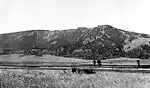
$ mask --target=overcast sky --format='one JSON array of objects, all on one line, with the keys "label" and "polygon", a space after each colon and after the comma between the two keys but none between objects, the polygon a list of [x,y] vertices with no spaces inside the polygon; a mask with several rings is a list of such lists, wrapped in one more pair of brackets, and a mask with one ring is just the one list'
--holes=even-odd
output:
[{"label": "overcast sky", "polygon": [[6,33],[19,31],[30,30],[42,29],[51,30],[58,30],[75,28],[80,27],[94,27],[98,25],[101,25],[108,24],[113,26],[124,30],[138,32],[150,34],[150,0],[0,0],[0,33]]}]

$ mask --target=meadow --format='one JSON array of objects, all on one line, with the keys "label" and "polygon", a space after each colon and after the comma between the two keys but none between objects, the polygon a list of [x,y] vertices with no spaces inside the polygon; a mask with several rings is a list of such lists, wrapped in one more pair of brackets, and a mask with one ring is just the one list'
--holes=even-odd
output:
[{"label": "meadow", "polygon": [[[71,69],[63,70],[64,69],[56,70],[51,70],[53,69],[48,70],[30,69],[0,69],[0,88],[149,88],[150,84],[150,73],[135,72],[131,72],[123,71],[122,72],[116,71],[106,71],[96,70],[96,73],[92,74],[78,73],[73,73],[72,74]],[[45,65],[45,62],[50,62],[49,64],[51,63],[60,65],[60,62],[62,65],[62,63],[81,64],[85,63],[92,64],[92,60],[87,60],[72,58],[57,57],[55,56],[46,55],[42,57],[38,57],[29,55],[29,56],[20,57],[17,55],[4,55],[0,56],[0,61],[3,62],[11,62],[15,63],[15,62],[19,63],[30,62],[43,62]],[[136,60],[138,59],[132,58],[118,58],[114,59],[102,60],[103,64],[108,65],[137,65]],[[141,64],[149,64],[149,60],[141,60]],[[129,68],[125,68],[128,70],[132,69],[133,68],[128,69]],[[120,68],[116,68],[118,69],[122,70]],[[102,69],[100,68],[95,68],[98,69]],[[84,67],[79,67],[82,68]]]},{"label": "meadow", "polygon": [[[73,64],[87,64],[92,65],[92,63],[93,65],[92,60],[79,59],[75,58],[68,58],[55,56],[49,55],[45,55],[41,57],[32,55],[26,55],[22,57],[19,57],[19,54],[12,54],[8,55],[0,55],[0,62],[9,63],[9,62],[13,64],[14,63],[24,64],[45,65],[58,65]],[[136,58],[130,58],[120,57],[122,58],[117,58],[102,60],[101,61],[103,65],[137,65],[137,64],[136,60],[140,60]],[[140,62],[141,65],[150,65],[150,60],[145,59],[141,59]]]},{"label": "meadow", "polygon": [[67,58],[61,57],[50,55],[45,55],[41,57],[40,56],[30,55],[26,55],[22,57],[18,57],[21,55],[17,54],[11,54],[7,55],[0,55],[0,61],[3,62],[90,62],[93,60],[88,60],[73,58]]},{"label": "meadow", "polygon": [[82,74],[77,73],[73,73],[69,70],[29,70],[18,70],[20,69],[12,70],[11,69],[7,70],[6,69],[0,71],[0,82],[1,88],[149,88],[150,86],[150,74],[146,73],[129,73],[111,72],[103,72],[99,71],[95,73],[97,74],[88,74],[80,73]]}]

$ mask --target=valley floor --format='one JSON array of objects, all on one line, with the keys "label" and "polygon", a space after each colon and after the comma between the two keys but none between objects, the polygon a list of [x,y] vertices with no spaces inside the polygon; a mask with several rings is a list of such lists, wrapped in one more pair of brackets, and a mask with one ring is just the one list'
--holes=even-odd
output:
[{"label": "valley floor", "polygon": [[89,69],[93,69],[97,71],[111,71],[128,72],[143,72],[150,73],[150,60],[140,60],[140,66],[139,68],[136,61],[140,59],[130,58],[126,58],[124,57],[112,59],[101,60],[102,64],[101,68],[100,66],[99,68],[97,63],[96,65],[98,66],[93,66],[92,60],[88,60],[72,58],[57,57],[57,56],[46,55],[41,57],[38,56],[28,55],[21,57],[17,54],[12,54],[8,55],[1,55],[0,58],[0,69],[32,69],[49,70],[64,70],[73,69],[71,68],[75,67],[79,69],[84,69],[82,68]]},{"label": "valley floor", "polygon": [[[47,55],[42,57],[30,56],[32,55],[28,56],[19,57],[19,55],[4,55],[0,56],[0,61],[2,62],[0,68],[0,88],[148,88],[150,85],[150,71],[149,67],[147,68],[137,68],[137,63],[135,58],[119,58],[106,60],[102,60],[102,67],[98,67],[98,66],[94,67],[92,61],[93,60],[87,60],[71,58],[58,57],[54,56]],[[94,74],[76,73],[72,73],[71,70],[73,66],[77,66],[78,69],[84,69],[82,68],[91,69],[95,69],[93,70],[97,72]],[[36,68],[30,69],[22,69],[21,67],[18,69],[13,69],[16,67],[11,66],[7,66],[8,65],[27,65],[38,66],[36,65],[42,66],[47,65],[51,66],[46,69],[42,69],[42,67],[34,67]],[[150,61],[148,60],[139,60],[141,61],[141,65],[147,65],[149,66]],[[11,68],[9,69],[2,69],[4,68]],[[125,66],[122,68],[123,64]],[[114,67],[114,66],[118,66],[119,67]],[[1,66],[3,65],[7,65],[5,66]]]}]

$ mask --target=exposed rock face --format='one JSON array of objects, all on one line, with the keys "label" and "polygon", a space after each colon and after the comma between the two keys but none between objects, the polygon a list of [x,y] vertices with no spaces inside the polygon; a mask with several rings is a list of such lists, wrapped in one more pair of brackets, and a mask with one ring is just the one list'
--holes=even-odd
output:
[{"label": "exposed rock face", "polygon": [[144,44],[149,45],[150,45],[150,38],[138,38],[136,39],[135,39],[129,43],[125,45],[124,44],[124,48],[125,52],[129,51],[141,46],[142,45],[146,45]]},{"label": "exposed rock face", "polygon": [[[4,34],[0,35],[0,47],[4,49],[6,48],[10,48],[14,51],[27,49],[30,48],[35,45],[38,45],[38,47],[47,48],[52,53],[56,55],[70,56],[77,57],[95,58],[101,55],[109,57],[112,56],[125,56],[125,52],[132,51],[132,49],[133,49],[143,44],[145,44],[149,45],[150,37],[149,35],[145,34],[138,33],[125,31],[120,29],[115,28],[109,25],[99,25],[99,26],[92,28],[80,27],[76,29],[60,30],[53,31],[45,30],[35,30],[25,31],[13,33]],[[80,50],[80,52],[74,52],[78,50]]]}]

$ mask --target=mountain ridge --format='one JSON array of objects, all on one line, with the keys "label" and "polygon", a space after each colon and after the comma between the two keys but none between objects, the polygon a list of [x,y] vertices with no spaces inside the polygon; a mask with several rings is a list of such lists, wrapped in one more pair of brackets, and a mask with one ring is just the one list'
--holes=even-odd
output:
[{"label": "mountain ridge", "polygon": [[[131,45],[132,41],[136,42],[133,40],[140,41],[137,39],[145,39],[145,43],[146,45],[150,45],[146,43],[148,40],[149,42],[150,35],[141,33],[131,32],[116,28],[110,25],[98,25],[97,27],[89,28],[83,27],[79,27],[75,29],[57,30],[51,31],[53,30],[31,30],[18,32],[10,33],[0,34],[0,44],[1,44],[0,48],[4,49],[7,48],[11,48],[14,53],[19,50],[21,50],[25,51],[26,49],[30,49],[34,46],[37,46],[41,48],[46,48],[47,53],[61,56],[67,56],[83,58],[89,58],[89,59],[98,57],[103,56],[111,58],[114,56],[119,56],[117,57],[126,56],[126,52],[131,51],[132,51],[132,49]],[[128,47],[126,48],[123,47],[127,46],[128,44]],[[127,49],[129,47],[131,47],[131,49]],[[139,44],[144,44],[144,42]],[[138,47],[141,45],[137,46]],[[134,49],[137,47],[133,48]]]}]

